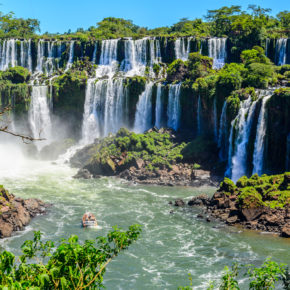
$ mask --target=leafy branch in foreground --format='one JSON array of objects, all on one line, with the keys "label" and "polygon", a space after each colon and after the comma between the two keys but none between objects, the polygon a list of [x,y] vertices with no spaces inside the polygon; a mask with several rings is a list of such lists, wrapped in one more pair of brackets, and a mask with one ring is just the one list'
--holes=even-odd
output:
[{"label": "leafy branch in foreground", "polygon": [[86,240],[83,244],[79,243],[77,236],[73,235],[68,239],[63,239],[57,248],[53,241],[42,242],[40,232],[34,232],[34,239],[25,241],[22,247],[22,254],[17,262],[13,253],[6,251],[0,252],[0,289],[25,289],[29,288],[38,289],[99,289],[103,287],[103,279],[108,263],[122,251],[128,248],[139,236],[141,232],[141,225],[132,225],[126,232],[114,226],[113,231],[108,233],[107,237],[97,237],[96,241],[92,240]]},{"label": "leafy branch in foreground", "polygon": [[[283,283],[283,289],[288,290],[290,289],[290,274],[288,268],[285,264],[279,264],[269,258],[259,267],[255,267],[254,265],[245,265],[243,266],[236,263],[230,268],[226,266],[224,270],[224,273],[219,282],[217,286],[214,282],[210,282],[210,286],[206,289],[211,290],[211,289],[230,290],[237,290],[241,289],[239,283],[237,279],[240,269],[246,269],[246,273],[244,275],[248,281],[249,289],[264,290],[268,290],[273,289],[277,286],[277,282]],[[180,290],[188,290],[193,289],[192,277],[190,275],[190,286],[181,287],[177,288]]]}]

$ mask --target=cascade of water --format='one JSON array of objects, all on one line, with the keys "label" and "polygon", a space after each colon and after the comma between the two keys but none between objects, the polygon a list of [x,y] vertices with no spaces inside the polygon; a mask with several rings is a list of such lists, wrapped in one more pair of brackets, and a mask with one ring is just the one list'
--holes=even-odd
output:
[{"label": "cascade of water", "polygon": [[135,119],[134,127],[134,131],[139,132],[137,133],[142,133],[147,130],[151,128],[152,124],[152,100],[151,102],[152,94],[153,82],[148,82],[146,85],[144,92],[139,96],[139,99],[137,105]]},{"label": "cascade of water", "polygon": [[208,41],[208,43],[209,57],[213,58],[213,68],[215,69],[219,69],[223,67],[225,63],[226,59],[226,43],[227,39],[225,38],[210,38]]},{"label": "cascade of water", "polygon": [[255,141],[253,159],[253,169],[252,174],[258,173],[256,174],[261,175],[263,170],[264,152],[264,142],[266,131],[266,105],[267,101],[271,98],[272,95],[268,95],[263,98],[258,120],[256,137]]},{"label": "cascade of water", "polygon": [[104,40],[102,41],[101,52],[100,61],[97,69],[96,70],[96,77],[99,78],[106,76],[113,77],[118,67],[117,58],[117,48],[119,39],[112,39],[110,40]]},{"label": "cascade of water", "polygon": [[32,92],[30,106],[28,114],[30,127],[32,132],[32,137],[37,139],[38,138],[44,138],[48,141],[42,142],[37,142],[36,145],[39,150],[45,145],[46,145],[51,138],[51,123],[50,112],[47,98],[48,90],[47,86],[32,86]]},{"label": "cascade of water", "polygon": [[[180,38],[176,39],[175,44],[175,53],[176,59],[182,59],[180,60],[186,61],[190,52],[190,42],[192,38],[193,37],[188,37],[190,38]],[[187,47],[185,43],[187,39]]]},{"label": "cascade of water", "polygon": [[167,122],[167,126],[176,130],[179,128],[180,118],[180,91],[181,83],[178,84],[170,85],[169,90],[168,104],[167,113],[168,120]]},{"label": "cascade of water", "polygon": [[43,65],[45,54],[45,44],[43,40],[39,40],[38,42],[37,49],[37,64],[36,71],[40,73],[44,72],[43,71]]},{"label": "cascade of water", "polygon": [[70,43],[69,56],[65,71],[69,70],[72,66],[74,57],[74,41],[71,41]]},{"label": "cascade of water", "polygon": [[93,50],[92,64],[96,64],[96,56],[98,47],[98,43],[96,42],[95,41],[94,52]]},{"label": "cascade of water", "polygon": [[156,104],[155,113],[155,127],[160,128],[161,128],[162,118],[163,110],[161,97],[162,93],[162,87],[161,83],[158,83],[157,88]]},{"label": "cascade of water", "polygon": [[237,119],[234,119],[231,123],[231,127],[229,139],[229,145],[228,156],[227,160],[228,160],[227,168],[225,174],[226,177],[231,177],[232,160],[233,149],[233,137],[235,121]]},{"label": "cascade of water", "polygon": [[215,141],[217,144],[218,140],[218,127],[217,112],[217,99],[215,95],[213,105],[213,109],[214,125],[214,135]]},{"label": "cascade of water", "polygon": [[276,64],[278,65],[282,65],[286,64],[286,53],[287,39],[285,38],[281,38],[277,40],[276,46],[276,50],[275,54],[276,58]]},{"label": "cascade of water", "polygon": [[252,102],[250,96],[242,105],[240,109],[236,120],[237,122],[236,134],[235,143],[235,152],[232,158],[231,163],[231,170],[232,174],[231,178],[235,183],[241,176],[246,175],[247,171],[247,167],[246,163],[247,159],[247,145],[249,141],[249,136],[252,128],[253,118],[257,102],[257,101]]},{"label": "cascade of water", "polygon": [[202,110],[201,99],[200,94],[198,98],[197,111],[197,134],[200,135],[202,131]]},{"label": "cascade of water", "polygon": [[85,100],[83,117],[82,134],[82,139],[81,144],[87,144],[92,143],[94,139],[100,137],[100,127],[99,129],[100,121],[100,117],[97,111],[97,109],[100,104],[101,92],[103,83],[94,79],[89,79],[87,83]]},{"label": "cascade of water", "polygon": [[89,79],[87,85],[84,109],[82,131],[82,144],[87,144],[93,142],[94,139],[99,137],[106,136],[110,133],[116,133],[124,124],[124,106],[125,96],[123,78],[118,78],[114,79],[110,78],[102,80]]},{"label": "cascade of water", "polygon": [[226,114],[227,106],[227,102],[225,99],[222,109],[222,113],[221,113],[219,129],[218,142],[218,148],[220,149],[219,153],[219,157],[222,161],[227,159],[226,153],[227,145],[226,147],[227,129],[227,121]]},{"label": "cascade of water", "polygon": [[1,61],[0,70],[6,70],[10,67],[15,67],[17,64],[17,46],[16,39],[11,39],[7,40],[4,40],[3,43],[1,51]]},{"label": "cascade of water", "polygon": [[123,114],[124,92],[124,86],[122,78],[118,78],[113,80],[108,78],[105,97],[104,121],[104,131],[103,133],[105,137],[110,133],[116,133],[121,126],[122,128],[123,122],[122,123]]}]

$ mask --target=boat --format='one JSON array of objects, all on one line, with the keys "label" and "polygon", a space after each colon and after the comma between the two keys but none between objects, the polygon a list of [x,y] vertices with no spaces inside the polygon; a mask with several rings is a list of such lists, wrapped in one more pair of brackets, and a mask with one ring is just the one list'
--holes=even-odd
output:
[{"label": "boat", "polygon": [[95,227],[97,226],[97,222],[96,217],[90,212],[88,212],[84,214],[82,218],[82,226],[85,227]]}]

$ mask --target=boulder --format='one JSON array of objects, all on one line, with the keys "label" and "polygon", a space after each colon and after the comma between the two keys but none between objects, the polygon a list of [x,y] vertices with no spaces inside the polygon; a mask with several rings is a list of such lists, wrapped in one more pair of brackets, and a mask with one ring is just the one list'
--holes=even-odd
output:
[{"label": "boulder", "polygon": [[290,223],[287,224],[282,228],[281,235],[283,237],[289,238],[290,236]]},{"label": "boulder", "polygon": [[182,207],[185,206],[185,202],[181,199],[177,199],[176,201],[175,199],[174,206],[178,207]]},{"label": "boulder", "polygon": [[245,208],[241,210],[243,215],[246,220],[247,221],[251,221],[257,218],[263,214],[264,210],[264,208]]}]

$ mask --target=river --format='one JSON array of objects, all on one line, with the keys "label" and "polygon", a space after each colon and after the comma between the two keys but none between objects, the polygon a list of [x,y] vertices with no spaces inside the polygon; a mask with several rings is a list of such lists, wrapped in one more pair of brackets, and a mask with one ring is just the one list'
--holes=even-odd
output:
[{"label": "river", "polygon": [[[42,230],[45,240],[50,239],[57,240],[68,237],[71,233],[78,235],[82,241],[106,234],[112,226],[117,225],[125,229],[132,224],[137,223],[142,225],[143,231],[140,239],[127,250],[110,263],[105,274],[105,286],[109,289],[175,289],[179,286],[188,284],[188,273],[192,273],[194,289],[206,289],[208,282],[219,278],[225,266],[237,262],[245,264],[250,262],[259,266],[266,257],[271,256],[275,261],[287,263],[290,259],[289,240],[270,235],[240,230],[236,228],[226,227],[219,223],[209,223],[197,218],[200,209],[174,208],[167,203],[179,197],[186,200],[201,193],[214,194],[215,188],[166,187],[133,185],[115,178],[104,178],[93,180],[76,180],[72,178],[76,170],[62,164],[25,159],[17,149],[10,146],[9,150],[0,145],[0,181],[11,193],[24,198],[34,197],[53,204],[46,215],[35,217],[25,231],[16,233],[11,238],[0,240],[0,246],[17,254],[23,241],[32,237],[34,230]],[[80,223],[82,215],[87,211],[94,212],[100,225],[100,229],[82,229]]]}]

